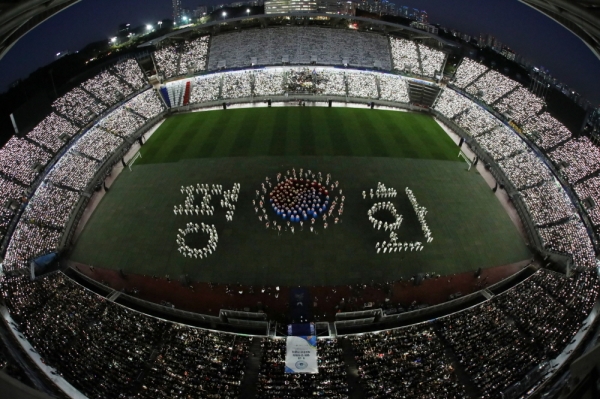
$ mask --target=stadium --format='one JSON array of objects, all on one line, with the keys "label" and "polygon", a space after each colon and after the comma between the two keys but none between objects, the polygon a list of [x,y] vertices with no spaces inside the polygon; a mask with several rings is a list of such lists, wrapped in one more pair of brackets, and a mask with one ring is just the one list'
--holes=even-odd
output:
[{"label": "stadium", "polygon": [[[454,43],[413,28],[370,19],[324,15],[245,16],[181,29],[147,43],[143,55],[119,60],[55,99],[50,113],[26,135],[11,138],[0,151],[0,196],[2,200],[2,316],[12,343],[56,397],[87,398],[464,398],[580,397],[568,377],[579,356],[595,352],[599,292],[597,250],[600,150],[588,137],[572,133],[526,85],[456,51]],[[311,353],[290,367],[290,343],[300,336],[311,337]]]}]

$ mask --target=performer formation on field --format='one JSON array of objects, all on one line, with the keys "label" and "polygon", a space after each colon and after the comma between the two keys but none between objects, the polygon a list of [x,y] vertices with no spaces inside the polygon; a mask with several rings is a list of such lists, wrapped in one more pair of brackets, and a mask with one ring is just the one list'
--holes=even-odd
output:
[{"label": "performer formation on field", "polygon": [[314,173],[310,170],[299,169],[298,174],[294,168],[286,171],[285,175],[278,173],[274,182],[267,176],[261,186],[261,190],[256,190],[256,196],[252,202],[259,221],[265,224],[265,228],[295,233],[296,229],[304,230],[305,225],[310,233],[317,233],[317,228],[321,226],[326,230],[330,223],[336,224],[341,222],[341,217],[343,213],[345,197],[338,181],[333,181],[331,174],[324,175],[320,172]]}]

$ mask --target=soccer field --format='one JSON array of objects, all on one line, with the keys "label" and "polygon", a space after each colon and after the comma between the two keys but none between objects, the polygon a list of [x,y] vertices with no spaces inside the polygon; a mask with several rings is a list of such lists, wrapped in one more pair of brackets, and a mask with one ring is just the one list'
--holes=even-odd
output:
[{"label": "soccer field", "polygon": [[143,158],[137,161],[141,164],[175,162],[183,159],[264,156],[338,156],[383,157],[448,160],[456,161],[458,150],[440,126],[428,115],[403,112],[345,108],[303,107],[272,107],[274,108],[233,109],[222,111],[201,112],[174,116],[166,120],[159,130],[141,151]]},{"label": "soccer field", "polygon": [[[144,146],[132,172],[126,170],[118,177],[95,211],[75,245],[71,259],[86,264],[140,274],[177,277],[187,273],[193,280],[249,284],[312,285],[330,285],[393,280],[423,272],[436,272],[444,275],[517,262],[530,257],[530,253],[506,213],[481,176],[475,170],[467,171],[464,162],[457,161],[458,148],[430,116],[403,112],[342,108],[273,108],[201,112],[174,116],[165,121]],[[272,178],[293,168],[332,174],[343,189],[345,207],[341,222],[315,234],[297,225],[294,233],[269,229],[258,218],[252,201],[267,176]],[[389,240],[389,233],[373,229],[366,212],[377,201],[391,201],[404,219],[398,233],[399,242],[425,241],[416,215],[404,191],[406,186],[412,188],[420,205],[428,209],[427,220],[434,238],[422,251],[376,254],[375,243]],[[225,222],[225,211],[219,205],[221,197],[215,195],[210,204],[217,208],[214,216],[174,215],[173,206],[185,202],[180,187],[199,184],[221,184],[229,190],[235,182],[242,185],[232,222]],[[178,229],[184,229],[187,222],[215,224],[219,235],[217,250],[206,259],[185,258],[178,251],[176,241]],[[398,190],[398,197],[389,199],[362,199],[362,191],[376,188],[378,181]],[[199,235],[189,239],[189,245],[203,247],[208,236]]]}]

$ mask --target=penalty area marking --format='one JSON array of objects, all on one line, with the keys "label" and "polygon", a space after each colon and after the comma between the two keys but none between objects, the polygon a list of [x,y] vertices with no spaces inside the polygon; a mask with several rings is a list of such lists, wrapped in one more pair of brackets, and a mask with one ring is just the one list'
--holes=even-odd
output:
[{"label": "penalty area marking", "polygon": [[138,158],[142,158],[141,152],[138,151],[137,153],[128,163],[129,170],[132,171],[131,167],[132,167],[134,163]]},{"label": "penalty area marking", "polygon": [[473,165],[473,163],[468,157],[461,149],[457,157],[462,157],[468,165],[468,171],[470,171],[470,170]]}]

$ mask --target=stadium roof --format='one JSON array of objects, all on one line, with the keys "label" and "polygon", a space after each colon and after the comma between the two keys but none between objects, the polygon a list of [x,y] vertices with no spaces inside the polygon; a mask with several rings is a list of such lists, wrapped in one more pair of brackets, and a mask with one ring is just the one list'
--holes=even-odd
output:
[{"label": "stadium roof", "polygon": [[568,29],[583,40],[598,58],[600,58],[600,0],[519,0],[523,3],[543,13]]},{"label": "stadium roof", "polygon": [[28,32],[47,19],[81,0],[0,0],[0,60],[4,56],[17,41]]}]

